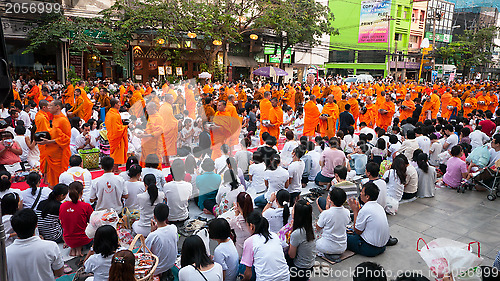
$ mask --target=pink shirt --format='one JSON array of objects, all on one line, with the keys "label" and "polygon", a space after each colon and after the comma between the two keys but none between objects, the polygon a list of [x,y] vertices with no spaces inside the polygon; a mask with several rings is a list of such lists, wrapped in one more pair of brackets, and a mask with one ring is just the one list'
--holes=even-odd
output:
[{"label": "pink shirt", "polygon": [[465,162],[459,158],[455,157],[451,157],[447,162],[447,166],[445,175],[443,177],[443,181],[448,185],[455,188],[460,186],[462,178],[462,173],[466,173],[467,171],[467,166]]},{"label": "pink shirt", "polygon": [[[16,154],[10,150],[5,150],[5,152],[0,157],[0,164],[5,165],[10,165],[21,162],[19,155]],[[14,141],[13,140],[12,147],[12,148],[19,149],[21,149],[18,143]],[[3,144],[3,142],[0,142],[0,150],[2,150],[6,147]]]},{"label": "pink shirt", "polygon": [[345,165],[345,160],[346,158],[344,152],[341,151],[337,149],[333,149],[329,148],[323,151],[321,155],[320,161],[323,161],[324,165],[322,168],[321,174],[326,177],[334,178],[334,168],[338,165]]}]

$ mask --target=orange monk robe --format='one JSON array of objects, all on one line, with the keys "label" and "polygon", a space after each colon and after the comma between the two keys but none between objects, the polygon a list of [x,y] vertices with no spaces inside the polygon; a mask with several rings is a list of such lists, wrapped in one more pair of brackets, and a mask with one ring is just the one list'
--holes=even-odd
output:
[{"label": "orange monk robe", "polygon": [[87,95],[87,94],[84,89],[80,87],[79,89],[81,90],[81,96],[84,102],[83,107],[84,114],[82,119],[86,122],[91,118],[92,114],[93,103],[90,100]]},{"label": "orange monk robe", "polygon": [[164,128],[163,127],[165,123],[162,117],[157,113],[153,114],[150,114],[148,120],[144,134],[153,136],[147,137],[141,139],[141,147],[142,149],[140,163],[142,167],[144,167],[147,156],[151,154],[156,154],[161,163],[163,158],[164,146],[163,147],[164,142],[163,137]]},{"label": "orange monk robe", "polygon": [[93,96],[93,97],[99,93],[99,88],[98,87],[94,87],[91,92],[91,96]]},{"label": "orange monk robe", "polygon": [[269,112],[270,122],[275,127],[268,127],[269,132],[271,136],[274,136],[278,141],[280,132],[280,127],[283,123],[283,112],[281,108],[282,107],[276,106],[278,107],[272,107]]},{"label": "orange monk robe", "polygon": [[135,116],[138,117],[142,116],[143,112],[143,108],[145,107],[145,101],[140,91],[134,91],[130,101],[131,108],[130,109],[130,113]]},{"label": "orange monk robe", "polygon": [[427,111],[431,111],[431,119],[435,119],[439,110],[440,106],[440,102],[439,97],[435,94],[431,94],[424,103],[421,114],[420,113],[419,121],[422,122],[427,119]]},{"label": "orange monk robe", "polygon": [[321,90],[319,86],[317,85],[315,85],[312,89],[312,95],[314,95],[319,98],[320,96],[320,90]]},{"label": "orange monk robe", "polygon": [[230,139],[239,131],[240,125],[240,119],[232,117],[230,112],[226,110],[227,111],[217,111],[214,117],[213,123],[216,126],[211,129],[212,149],[212,159],[216,159],[222,155],[220,147],[224,144],[228,144],[229,139]]},{"label": "orange monk robe", "polygon": [[270,84],[266,84],[264,87],[265,92],[266,91],[270,91],[271,89],[271,85]]},{"label": "orange monk robe", "polygon": [[167,94],[169,94],[173,96],[174,102],[177,98],[177,94],[175,90],[171,88],[169,88]]},{"label": "orange monk robe", "polygon": [[147,96],[151,94],[153,89],[151,88],[153,87],[149,86],[145,89],[147,90],[144,92],[144,96]]},{"label": "orange monk robe", "polygon": [[296,92],[295,88],[291,87],[289,91],[290,93],[290,105],[292,108],[295,113],[296,107],[296,96],[297,90]]},{"label": "orange monk robe", "polygon": [[164,85],[163,83],[162,90],[162,94],[164,95],[168,94],[169,88],[168,84],[166,82]]},{"label": "orange monk robe", "polygon": [[442,114],[443,118],[448,119],[450,118],[453,112],[454,108],[456,108],[455,116],[457,116],[459,111],[461,110],[461,101],[458,97],[454,98],[452,96],[452,98],[449,102],[446,108],[443,108],[443,110]]},{"label": "orange monk robe", "polygon": [[203,107],[204,107],[205,116],[207,116],[204,119],[202,115],[202,119],[204,120],[208,120],[206,121],[212,122],[215,115],[215,111],[212,106],[208,105],[204,105]]},{"label": "orange monk robe", "polygon": [[105,119],[105,123],[107,131],[107,135],[110,147],[110,155],[114,160],[114,165],[119,164],[117,165],[125,164],[127,159],[128,143],[128,126],[123,125],[121,116],[117,109],[113,108],[110,108],[106,115]]},{"label": "orange monk robe", "polygon": [[318,108],[315,102],[313,101],[308,101],[304,106],[304,124],[303,135],[306,136],[315,136],[316,127],[318,126],[320,119],[319,120],[320,113]]},{"label": "orange monk robe", "polygon": [[262,134],[265,132],[269,132],[267,127],[262,126],[263,122],[263,120],[270,120],[269,117],[269,112],[272,107],[272,105],[270,101],[267,99],[265,98],[261,100],[259,104],[260,112],[260,125],[261,123],[260,130],[260,134],[261,144],[263,144]]},{"label": "orange monk robe", "polygon": [[498,97],[494,94],[489,96],[490,102],[488,106],[488,110],[489,110],[493,113],[495,113],[495,111],[498,105]]},{"label": "orange monk robe", "polygon": [[203,89],[203,93],[207,94],[210,93],[212,92],[210,91],[212,91],[210,86],[208,83],[204,85]]},{"label": "orange monk robe", "polygon": [[126,88],[122,85],[119,88],[119,92],[121,105],[124,105],[126,99],[125,95],[127,94]]},{"label": "orange monk robe", "polygon": [[464,102],[463,109],[464,111],[463,116],[467,118],[468,114],[472,113],[473,110],[477,109],[477,99],[474,97],[470,98],[469,96],[468,98],[466,98]]},{"label": "orange monk robe", "polygon": [[237,98],[238,102],[238,107],[242,109],[247,101],[247,96],[244,90],[242,89],[241,88],[238,92]]},{"label": "orange monk robe", "polygon": [[15,102],[17,100],[21,102],[21,99],[19,94],[14,88],[13,91],[13,96]]},{"label": "orange monk robe", "polygon": [[39,101],[41,98],[41,92],[40,88],[36,85],[35,85],[28,91],[26,95],[25,104],[27,104],[29,100],[34,100],[34,101],[38,106]]},{"label": "orange monk robe", "polygon": [[226,91],[225,91],[228,97],[230,95],[236,96],[236,92],[234,88],[232,87],[228,88],[226,88]]},{"label": "orange monk robe", "polygon": [[[49,132],[50,130],[50,117],[48,112],[45,112],[41,110],[40,110],[36,113],[35,118],[36,132]],[[38,145],[40,153],[40,170],[44,172],[45,164],[46,152],[45,145]]]},{"label": "orange monk robe", "polygon": [[45,100],[50,103],[50,102],[54,100],[54,98],[50,95],[46,96],[45,98],[45,96],[40,100]]},{"label": "orange monk robe", "polygon": [[387,110],[387,114],[382,114],[378,112],[377,122],[377,126],[381,127],[382,128],[386,131],[391,124],[393,115],[394,115],[395,111],[395,104],[391,101],[387,102],[387,101],[383,103],[379,109],[383,109]]},{"label": "orange monk robe", "polygon": [[490,103],[489,97],[484,95],[485,94],[480,94],[482,95],[476,96],[477,102],[477,108],[478,110],[482,110],[484,112],[488,109],[489,101]]},{"label": "orange monk robe", "polygon": [[[230,113],[230,116],[234,118],[238,118],[239,117],[235,106],[230,102],[227,102],[226,109],[225,111]],[[231,146],[237,145],[239,142],[240,126],[237,131],[231,137],[228,144]],[[242,122],[238,123],[241,124],[241,123]]]},{"label": "orange monk robe", "polygon": [[337,102],[340,102],[341,98],[342,100],[342,95],[341,88],[339,86],[335,85],[332,87],[332,91],[331,93],[333,94],[334,98]]},{"label": "orange monk robe", "polygon": [[416,108],[415,104],[412,100],[406,101],[408,100],[404,100],[402,104],[403,105],[407,108],[403,109],[400,106],[400,120],[404,120],[410,117],[412,117],[413,112]]},{"label": "orange monk robe", "polygon": [[177,148],[178,126],[178,121],[175,117],[173,113],[173,109],[171,104],[167,103],[163,103],[159,109],[158,113],[164,121],[163,132],[163,154],[169,156],[175,156],[177,153]]},{"label": "orange monk robe", "polygon": [[359,104],[356,98],[352,97],[348,100],[348,102],[346,103],[350,104],[351,108],[350,111],[352,114],[354,118],[355,123],[354,127],[356,128],[356,124],[359,117]]},{"label": "orange monk robe", "polygon": [[62,114],[58,114],[53,117],[52,123],[52,127],[49,131],[51,136],[51,140],[55,140],[55,143],[50,143],[45,145],[46,154],[45,161],[45,175],[50,186],[54,186],[59,183],[59,176],[68,169],[69,163],[69,159],[71,155],[70,147],[71,133],[71,126],[67,117]]},{"label": "orange monk robe", "polygon": [[325,120],[321,120],[320,118],[320,132],[322,137],[327,136],[330,138],[334,136],[335,136],[336,130],[336,123],[339,116],[339,110],[337,104],[333,103],[326,103],[323,108],[321,115],[326,114],[330,116]]},{"label": "orange monk robe", "polygon": [[448,105],[448,104],[452,98],[453,97],[451,93],[450,92],[446,92],[442,94],[441,99],[441,110],[444,111]]},{"label": "orange monk robe", "polygon": [[194,91],[190,89],[185,89],[186,108],[189,112],[189,117],[194,120],[196,117],[196,102],[195,98]]},{"label": "orange monk robe", "polygon": [[293,106],[295,101],[293,99],[292,101],[291,91],[290,87],[288,90],[284,92],[283,96],[281,98],[282,102],[283,102],[290,107],[293,108]]},{"label": "orange monk robe", "polygon": [[63,103],[65,104],[69,104],[72,106],[75,104],[74,91],[75,88],[74,87],[71,83],[66,89],[64,92],[63,97]]},{"label": "orange monk robe", "polygon": [[341,99],[342,100],[337,100],[337,104],[339,108],[339,112],[341,113],[345,111],[345,105],[349,103],[348,102],[347,100]]},{"label": "orange monk robe", "polygon": [[145,96],[145,92],[144,88],[141,87],[139,90],[140,91],[142,96],[144,97]]},{"label": "orange monk robe", "polygon": [[365,122],[369,128],[374,128],[376,124],[377,113],[378,115],[377,110],[374,104],[368,104],[370,105],[366,105],[366,110],[365,114],[360,114],[359,119],[360,123],[363,122]]},{"label": "orange monk robe", "polygon": [[78,117],[82,119],[83,120],[85,115],[84,108],[84,101],[82,97],[80,96],[78,96],[73,106],[70,110],[74,115],[76,117]]}]

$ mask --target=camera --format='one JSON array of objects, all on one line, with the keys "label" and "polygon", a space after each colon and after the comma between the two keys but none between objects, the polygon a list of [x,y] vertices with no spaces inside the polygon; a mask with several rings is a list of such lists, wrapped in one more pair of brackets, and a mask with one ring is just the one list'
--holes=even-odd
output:
[{"label": "camera", "polygon": [[3,140],[3,145],[7,147],[12,145],[12,144],[14,140],[12,139],[5,139],[7,140]]}]

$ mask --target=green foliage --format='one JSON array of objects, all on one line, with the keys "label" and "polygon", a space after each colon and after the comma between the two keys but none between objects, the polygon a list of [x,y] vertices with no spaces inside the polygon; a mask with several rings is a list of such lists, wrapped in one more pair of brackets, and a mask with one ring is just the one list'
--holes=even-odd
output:
[{"label": "green foliage", "polygon": [[443,47],[439,49],[437,54],[442,57],[444,62],[453,62],[455,65],[463,70],[464,77],[467,77],[472,67],[486,66],[486,64],[490,63],[492,54],[493,40],[498,29],[497,27],[489,27],[476,30],[465,30],[463,35],[459,37],[459,40],[451,43],[446,47]]},{"label": "green foliage", "polygon": [[76,73],[73,66],[72,65],[68,71],[67,78],[67,79],[71,81],[71,84],[75,85],[81,80],[80,78]]}]

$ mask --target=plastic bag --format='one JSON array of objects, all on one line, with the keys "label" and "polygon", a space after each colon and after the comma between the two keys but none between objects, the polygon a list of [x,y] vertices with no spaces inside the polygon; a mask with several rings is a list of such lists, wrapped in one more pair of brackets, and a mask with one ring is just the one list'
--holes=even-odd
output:
[{"label": "plastic bag", "polygon": [[383,176],[386,171],[390,169],[392,163],[388,160],[383,160],[380,165],[380,169],[379,174],[381,176]]},{"label": "plastic bag", "polygon": [[290,237],[293,230],[293,223],[294,222],[290,221],[279,230],[277,234],[281,241],[284,242],[289,245],[290,243]]},{"label": "plastic bag", "polygon": [[116,230],[119,219],[118,215],[116,211],[112,209],[105,209],[107,210],[95,211],[91,214],[91,215],[90,219],[85,231],[86,235],[91,239],[93,239],[96,231],[100,226],[106,225],[110,225],[114,227]]},{"label": "plastic bag", "polygon": [[[422,238],[419,238],[417,242],[417,250],[422,258],[426,263],[434,276],[436,280],[441,280],[447,274],[452,274],[454,279],[463,274],[468,272],[471,269],[480,265],[484,259],[480,257],[480,246],[479,242],[472,242],[467,244],[444,238],[438,238],[427,244]],[[475,243],[478,243],[478,254],[471,253],[471,244]],[[418,247],[421,240],[425,243],[425,246],[420,249]]]},{"label": "plastic bag", "polygon": [[486,145],[484,145],[474,149],[469,155],[466,160],[469,162],[476,164],[478,167],[483,168],[487,166],[489,162],[490,158],[490,156],[488,148]]},{"label": "plastic bag", "polygon": [[390,196],[387,196],[386,199],[386,204],[385,208],[384,208],[387,214],[392,215],[396,215],[397,212],[399,207],[399,202],[395,199]]}]

